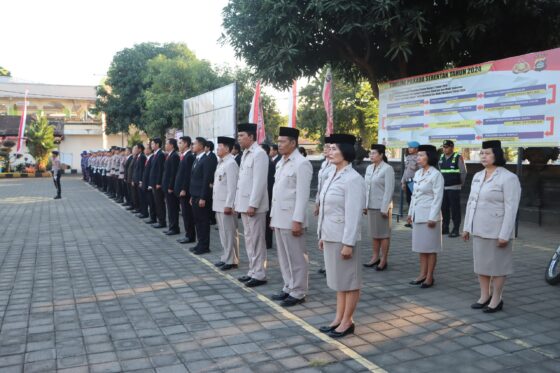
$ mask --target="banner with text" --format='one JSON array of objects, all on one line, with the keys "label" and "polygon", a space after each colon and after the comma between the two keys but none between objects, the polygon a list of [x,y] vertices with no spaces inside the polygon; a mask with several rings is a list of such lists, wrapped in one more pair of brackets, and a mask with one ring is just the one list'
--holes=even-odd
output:
[{"label": "banner with text", "polygon": [[406,147],[406,142],[414,140],[422,144],[440,145],[447,138],[464,147],[479,147],[483,140],[500,139],[505,147],[531,147],[560,146],[560,93],[556,91],[560,88],[560,48],[480,64],[387,82],[379,85],[379,141],[393,148]]}]

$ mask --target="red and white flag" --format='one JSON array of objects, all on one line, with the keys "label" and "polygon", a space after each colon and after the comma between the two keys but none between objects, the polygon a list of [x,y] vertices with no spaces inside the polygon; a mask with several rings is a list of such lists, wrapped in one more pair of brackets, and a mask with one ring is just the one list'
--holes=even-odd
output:
[{"label": "red and white flag", "polygon": [[332,85],[332,76],[331,69],[329,68],[326,75],[323,88],[322,96],[326,113],[327,120],[326,123],[326,131],[325,135],[329,136],[334,133],[333,127],[334,129],[333,120],[333,108]]},{"label": "red and white flag", "polygon": [[25,91],[24,100],[24,106],[20,121],[18,133],[18,139],[17,143],[16,152],[19,153],[23,147],[23,145],[25,130],[27,111],[27,102],[28,90]]},{"label": "red and white flag", "polygon": [[288,126],[289,127],[296,128],[297,110],[297,83],[294,79],[292,87],[290,91],[289,100]]},{"label": "red and white flag", "polygon": [[266,136],[265,131],[265,126],[260,95],[261,90],[260,81],[257,81],[255,92],[253,97],[248,121],[257,125],[257,143],[260,144],[264,141]]}]

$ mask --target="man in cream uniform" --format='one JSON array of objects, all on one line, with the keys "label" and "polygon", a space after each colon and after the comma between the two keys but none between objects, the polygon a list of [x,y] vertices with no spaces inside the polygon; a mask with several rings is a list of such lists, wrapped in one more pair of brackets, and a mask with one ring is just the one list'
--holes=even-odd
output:
[{"label": "man in cream uniform", "polygon": [[217,152],[219,158],[217,167],[215,173],[213,187],[213,203],[212,208],[215,213],[220,235],[220,239],[224,252],[220,261],[214,265],[225,271],[238,267],[239,261],[239,241],[237,220],[237,214],[234,214],[233,210],[237,186],[238,174],[239,168],[231,152],[235,143],[235,139],[228,137],[218,137],[217,140],[218,145]]},{"label": "man in cream uniform", "polygon": [[245,244],[249,260],[249,270],[246,276],[239,277],[239,281],[244,282],[248,288],[266,284],[266,277],[267,255],[265,237],[266,213],[269,209],[267,185],[269,158],[263,149],[256,143],[256,124],[250,123],[238,124],[238,142],[244,150],[240,167],[235,200],[235,210],[241,214],[244,230]]},{"label": "man in cream uniform", "polygon": [[271,226],[275,231],[279,262],[284,283],[282,291],[272,296],[273,300],[282,300],[281,306],[289,307],[304,302],[308,289],[308,267],[309,261],[305,242],[304,233],[307,226],[307,203],[310,193],[310,185],[313,173],[312,165],[298,150],[298,140],[299,132],[296,128],[280,127],[278,146],[282,159],[278,162],[275,175],[275,180],[271,210]]}]

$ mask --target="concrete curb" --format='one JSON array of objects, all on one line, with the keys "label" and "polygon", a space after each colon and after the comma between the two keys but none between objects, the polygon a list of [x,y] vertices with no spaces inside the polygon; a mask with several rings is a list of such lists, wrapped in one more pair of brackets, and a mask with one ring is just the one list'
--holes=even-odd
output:
[{"label": "concrete curb", "polygon": [[26,173],[15,172],[13,173],[0,173],[0,179],[7,178],[29,178],[46,177],[50,177],[52,176],[51,172],[46,172]]}]

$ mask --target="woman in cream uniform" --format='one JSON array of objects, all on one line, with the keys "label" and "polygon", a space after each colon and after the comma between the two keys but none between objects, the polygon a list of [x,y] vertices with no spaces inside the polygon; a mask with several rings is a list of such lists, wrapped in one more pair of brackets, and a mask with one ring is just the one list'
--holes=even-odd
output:
[{"label": "woman in cream uniform", "polygon": [[331,147],[329,158],[333,168],[321,189],[318,227],[319,249],[323,250],[328,286],[337,292],[337,304],[335,320],[328,326],[323,326],[319,330],[334,338],[338,338],[354,332],[353,315],[359,299],[362,280],[360,257],[360,250],[358,244],[360,237],[362,211],[365,207],[365,183],[360,174],[353,169],[351,163],[355,158],[355,152],[354,147],[355,139],[354,135],[334,134],[331,137]]},{"label": "woman in cream uniform", "polygon": [[[320,202],[319,198],[321,193],[321,189],[328,177],[332,166],[329,161],[330,143],[330,136],[324,136],[324,143],[323,154],[325,158],[318,172],[317,181],[317,188],[315,202],[315,206],[314,215],[318,216],[319,212]],[[319,274],[325,275],[326,271],[322,266],[318,271]]]},{"label": "woman in cream uniform", "polygon": [[[372,267],[376,266],[376,271],[384,271],[387,267],[387,262],[391,232],[392,209],[393,205],[392,198],[394,192],[395,176],[393,168],[387,163],[387,159],[385,153],[386,149],[384,145],[380,144],[371,144],[370,160],[373,163],[367,167],[365,176],[366,188],[366,208],[363,213],[368,216],[369,230],[370,234],[373,240],[373,255],[369,263],[364,264],[365,267]],[[380,248],[382,254],[380,257]]]},{"label": "woman in cream uniform", "polygon": [[413,192],[407,220],[409,224],[413,224],[412,241],[412,250],[420,254],[420,275],[410,283],[414,285],[421,285],[421,288],[428,288],[434,285],[433,275],[437,260],[437,254],[442,251],[441,207],[444,190],[444,179],[437,167],[439,158],[435,146],[431,145],[419,145],[417,160],[419,168],[416,172],[413,181]]},{"label": "woman in cream uniform", "polygon": [[[473,242],[474,272],[479,276],[480,292],[480,297],[477,302],[470,306],[474,309],[481,309],[488,314],[499,311],[503,308],[502,294],[506,276],[513,273],[512,243],[515,221],[520,199],[521,189],[518,177],[503,167],[506,163],[500,141],[487,141],[482,144],[480,156],[481,162],[485,169],[475,174],[472,181],[471,190],[466,210],[463,237],[467,241],[472,234]],[[489,291],[491,281],[493,290]]]}]

